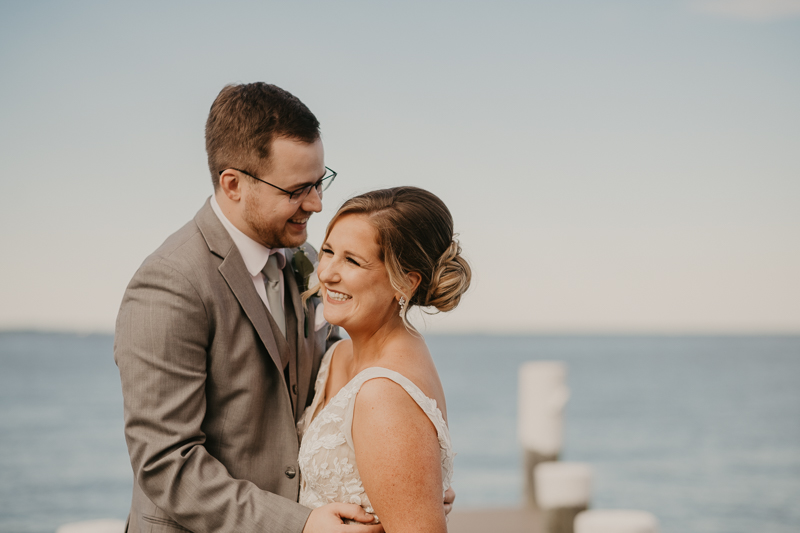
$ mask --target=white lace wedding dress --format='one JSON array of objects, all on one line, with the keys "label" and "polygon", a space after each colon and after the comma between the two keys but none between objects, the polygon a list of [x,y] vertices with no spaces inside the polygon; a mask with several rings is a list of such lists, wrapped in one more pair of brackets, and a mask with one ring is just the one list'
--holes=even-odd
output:
[{"label": "white lace wedding dress", "polygon": [[354,503],[361,506],[369,513],[374,514],[374,510],[363,487],[355,457],[352,435],[352,420],[356,396],[364,382],[377,377],[388,378],[402,386],[428,416],[436,428],[440,447],[443,493],[450,486],[452,475],[454,454],[452,450],[449,430],[435,401],[427,396],[410,380],[397,372],[381,367],[368,368],[358,374],[339,391],[325,407],[321,409],[333,351],[336,344],[327,351],[322,360],[315,387],[316,392],[312,403],[307,409],[298,424],[298,431],[302,440],[299,453],[299,462],[301,481],[299,503],[313,509],[332,502]]}]

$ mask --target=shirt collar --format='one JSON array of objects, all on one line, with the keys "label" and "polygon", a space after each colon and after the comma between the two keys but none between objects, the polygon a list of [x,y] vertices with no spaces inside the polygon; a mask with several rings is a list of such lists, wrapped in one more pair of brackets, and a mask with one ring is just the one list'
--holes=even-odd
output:
[{"label": "shirt collar", "polygon": [[271,254],[277,254],[279,268],[283,269],[286,262],[285,254],[279,253],[284,249],[272,249],[268,248],[254,240],[235,227],[227,218],[222,211],[216,199],[215,195],[212,195],[210,202],[212,209],[236,245],[243,259],[246,268],[251,276],[255,276],[261,272],[265,266],[268,259]]}]

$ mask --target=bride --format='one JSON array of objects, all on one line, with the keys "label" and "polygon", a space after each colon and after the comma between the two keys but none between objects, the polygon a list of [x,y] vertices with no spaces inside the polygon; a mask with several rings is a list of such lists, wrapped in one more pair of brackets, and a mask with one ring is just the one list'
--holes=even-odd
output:
[{"label": "bride", "polygon": [[[319,284],[304,296],[321,291],[326,321],[344,328],[351,339],[335,343],[323,357],[315,387],[316,395],[297,426],[302,439],[299,456],[301,475],[300,503],[314,509],[333,502],[355,503],[374,516],[388,533],[411,532],[447,532],[443,494],[450,484],[453,460],[444,391],[425,341],[405,317],[414,305],[444,311],[453,310],[470,284],[471,272],[454,237],[452,217],[443,202],[432,193],[415,187],[399,187],[369,192],[346,201],[329,224],[321,250],[318,270]],[[305,530],[314,530],[315,512],[311,513]]]}]

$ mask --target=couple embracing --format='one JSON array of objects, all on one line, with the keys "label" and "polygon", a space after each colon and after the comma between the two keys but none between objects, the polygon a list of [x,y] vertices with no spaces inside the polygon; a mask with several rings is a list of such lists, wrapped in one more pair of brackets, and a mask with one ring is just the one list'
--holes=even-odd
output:
[{"label": "couple embracing", "polygon": [[[438,197],[420,188],[404,187],[372,191],[347,200],[331,220],[319,252],[305,243],[308,217],[321,210],[323,193],[337,174],[326,167],[317,118],[296,97],[273,85],[255,83],[224,87],[212,105],[206,127],[206,146],[214,193],[194,218],[147,258],[129,283],[117,319],[114,354],[120,373],[124,400],[125,434],[135,478],[127,532],[219,532],[316,533],[443,532],[455,495],[450,486],[453,459],[443,390],[425,342],[405,317],[415,305],[445,311],[455,308],[470,282],[470,271],[454,238],[451,214]],[[339,338],[339,327],[348,332],[349,340]]]}]

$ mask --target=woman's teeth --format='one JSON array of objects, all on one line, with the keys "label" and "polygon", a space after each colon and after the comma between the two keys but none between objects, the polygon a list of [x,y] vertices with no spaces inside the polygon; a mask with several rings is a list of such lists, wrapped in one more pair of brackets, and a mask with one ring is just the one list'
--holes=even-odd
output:
[{"label": "woman's teeth", "polygon": [[327,292],[328,297],[332,300],[342,302],[347,300],[351,298],[352,297],[345,294],[336,292],[329,289]]}]

